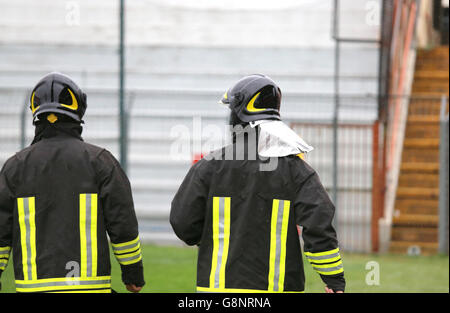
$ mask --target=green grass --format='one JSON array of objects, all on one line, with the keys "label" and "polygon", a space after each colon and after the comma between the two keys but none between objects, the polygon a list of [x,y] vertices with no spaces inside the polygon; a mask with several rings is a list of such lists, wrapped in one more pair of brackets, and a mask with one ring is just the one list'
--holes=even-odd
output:
[{"label": "green grass", "polygon": [[[422,256],[412,257],[400,255],[367,255],[343,253],[343,259],[347,284],[346,292],[444,292],[449,293],[449,256],[434,256],[428,257]],[[141,292],[156,292],[160,293],[179,292],[195,292],[196,282],[196,260],[197,252],[196,248],[172,247],[165,247],[149,245],[143,245],[143,253],[146,285]],[[318,276],[307,262],[305,262],[306,292],[323,292],[324,285]],[[380,284],[372,286],[366,285],[366,276],[369,271],[365,269],[366,263],[370,261],[375,261],[379,263],[380,277]],[[125,286],[121,282],[120,268],[116,261],[112,259],[112,288],[118,292],[126,292]],[[3,286],[2,292],[14,292],[14,279],[11,264],[3,274],[1,279]]]}]

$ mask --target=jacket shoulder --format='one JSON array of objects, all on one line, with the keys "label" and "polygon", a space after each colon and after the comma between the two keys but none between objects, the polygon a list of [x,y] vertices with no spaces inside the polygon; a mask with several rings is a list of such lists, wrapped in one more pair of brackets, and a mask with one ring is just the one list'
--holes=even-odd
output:
[{"label": "jacket shoulder", "polygon": [[293,178],[296,182],[301,183],[311,176],[315,174],[316,172],[307,162],[300,157],[296,155],[292,155],[282,158],[285,159],[288,164],[291,173]]}]

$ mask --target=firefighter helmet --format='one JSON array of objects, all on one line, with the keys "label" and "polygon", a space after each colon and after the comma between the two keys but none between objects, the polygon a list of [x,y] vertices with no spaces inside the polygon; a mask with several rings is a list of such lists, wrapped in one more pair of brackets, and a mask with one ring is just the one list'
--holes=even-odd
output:
[{"label": "firefighter helmet", "polygon": [[221,103],[228,106],[237,116],[242,122],[246,123],[258,120],[269,119],[274,119],[279,120],[280,116],[279,112],[281,100],[281,90],[274,81],[267,76],[259,74],[253,74],[240,79],[237,83],[226,92],[220,102]]},{"label": "firefighter helmet", "polygon": [[38,120],[38,116],[44,113],[58,113],[69,117],[78,122],[83,123],[82,119],[87,108],[86,95],[77,85],[72,79],[65,75],[57,72],[53,72],[43,77],[36,85],[31,93],[30,100],[30,106],[33,116],[33,124]]}]

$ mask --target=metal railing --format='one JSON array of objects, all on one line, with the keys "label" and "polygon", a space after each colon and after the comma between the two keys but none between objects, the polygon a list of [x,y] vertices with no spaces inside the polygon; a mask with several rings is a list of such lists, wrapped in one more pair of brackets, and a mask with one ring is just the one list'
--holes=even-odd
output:
[{"label": "metal railing", "polygon": [[[384,191],[378,202],[383,211],[376,214],[381,217],[381,225],[376,227],[375,234],[380,238],[375,240],[375,251],[386,251],[390,240],[390,229],[392,221],[401,157],[408,105],[408,98],[390,95],[409,95],[414,68],[415,52],[413,41],[418,9],[421,1],[415,0],[383,0],[382,41],[380,50],[379,97],[379,111],[380,121],[385,132],[391,134],[384,143],[380,165],[382,169],[381,181],[383,185],[378,188]],[[385,81],[381,81],[384,77]]]},{"label": "metal railing", "polygon": [[446,97],[442,97],[440,117],[440,135],[439,158],[440,167],[439,174],[439,248],[439,252],[448,254],[449,250],[449,117],[448,102]]},{"label": "metal railing", "polygon": [[[282,110],[284,120],[309,143],[316,149],[307,156],[307,161],[318,173],[324,185],[331,195],[334,189],[339,193],[336,220],[339,238],[344,251],[369,252],[374,250],[378,236],[378,219],[383,216],[383,198],[384,194],[383,173],[385,169],[383,162],[384,139],[388,134],[377,116],[377,96],[340,96],[341,103],[338,124],[333,123],[334,118],[332,109],[334,96],[312,96],[296,94],[287,94],[284,100],[296,104],[297,109],[303,106],[316,113],[320,113],[321,118],[309,118],[307,114],[298,112]],[[222,124],[226,124],[226,117],[215,110],[204,112],[193,110],[187,115],[175,107],[166,111],[143,107],[148,96],[147,92],[135,92],[127,95],[127,102],[138,103],[129,108],[127,117],[132,128],[127,139],[128,145],[130,178],[136,198],[138,214],[142,223],[149,232],[157,229],[160,234],[170,231],[170,227],[161,224],[166,222],[166,218],[159,213],[157,220],[151,210],[142,206],[142,196],[146,200],[161,197],[161,192],[152,190],[170,181],[157,183],[158,177],[175,175],[166,187],[167,191],[174,192],[179,182],[189,167],[189,162],[169,162],[164,146],[170,144],[170,137],[153,138],[147,131],[150,126],[155,127],[158,122],[170,129],[170,125],[200,117]],[[119,111],[103,110],[103,106],[89,108],[86,118],[86,127],[90,128],[87,134],[86,140],[101,145],[119,155],[120,136],[118,130]],[[31,120],[27,104],[24,111],[16,110],[17,118],[6,119],[17,123],[16,129],[23,129],[17,134],[15,147],[19,148],[20,142],[28,144],[32,135]],[[439,108],[436,104],[441,99],[401,97],[411,104],[408,108],[417,114],[434,116]],[[339,127],[338,143],[341,158],[336,162],[340,169],[336,181],[333,177],[333,153],[334,127]],[[165,159],[154,165],[154,158],[149,156],[148,151],[158,150]],[[153,179],[151,183],[144,184],[140,176],[135,176],[145,170],[145,175]],[[99,97],[115,97],[116,93],[96,91],[100,92]],[[161,204],[167,212],[171,201],[162,198]],[[6,139],[0,135],[0,147]],[[16,99],[25,98],[23,94]],[[143,133],[135,133],[140,129]],[[201,95],[196,93],[193,97]]]}]

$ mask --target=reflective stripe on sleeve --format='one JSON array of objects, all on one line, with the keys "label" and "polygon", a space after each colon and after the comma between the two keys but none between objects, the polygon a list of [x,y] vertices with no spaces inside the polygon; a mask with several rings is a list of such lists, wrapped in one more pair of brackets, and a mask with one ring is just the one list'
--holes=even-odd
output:
[{"label": "reflective stripe on sleeve", "polygon": [[305,252],[305,255],[313,267],[319,274],[326,275],[334,275],[344,272],[343,265],[339,251],[339,247],[331,250],[320,252],[313,253],[309,252]]},{"label": "reflective stripe on sleeve", "polygon": [[120,264],[125,265],[133,264],[139,262],[142,258],[142,254],[139,236],[133,240],[126,242],[116,244],[112,243],[112,248],[115,256],[117,260]]},{"label": "reflective stripe on sleeve", "polygon": [[11,252],[11,247],[7,246],[3,247],[0,247],[0,270],[5,270],[9,260],[10,250]]}]

